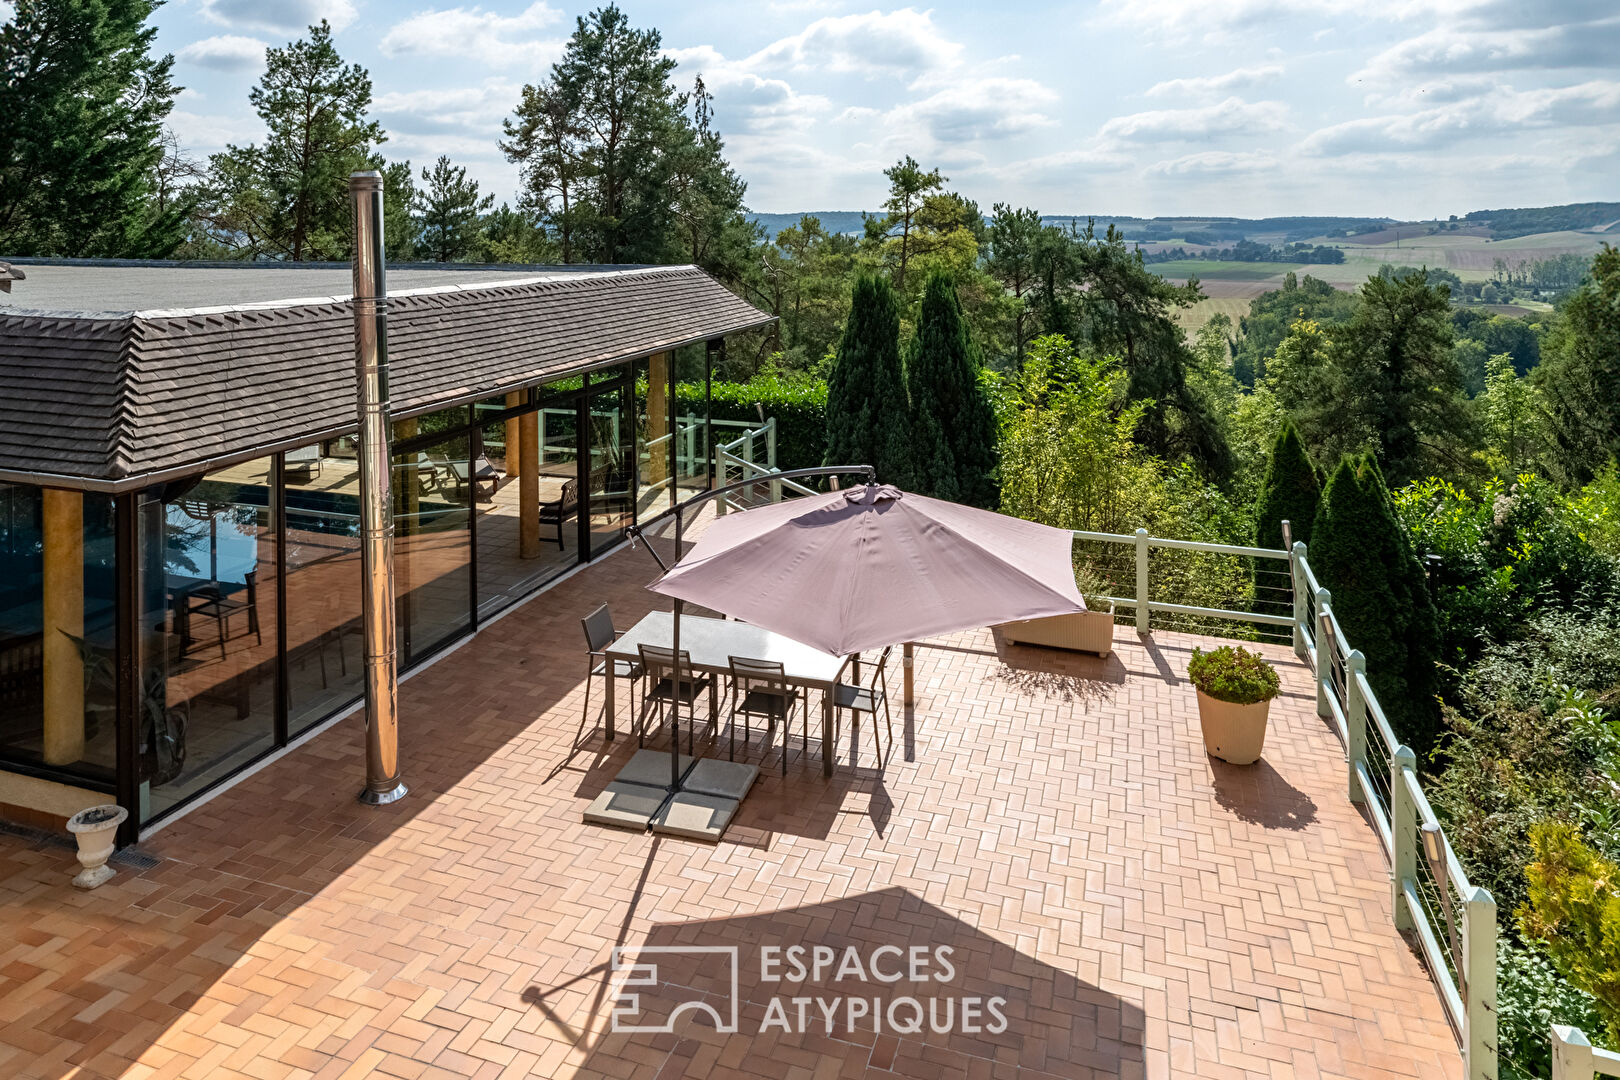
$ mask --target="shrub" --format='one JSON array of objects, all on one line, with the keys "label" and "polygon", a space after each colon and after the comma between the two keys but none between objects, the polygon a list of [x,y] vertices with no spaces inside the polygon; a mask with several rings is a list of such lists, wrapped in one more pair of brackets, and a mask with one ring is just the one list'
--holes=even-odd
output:
[{"label": "shrub", "polygon": [[[825,383],[804,376],[793,377],[773,374],[761,374],[746,382],[716,382],[712,384],[711,419],[758,422],[760,405],[766,417],[775,417],[777,424],[777,467],[784,470],[820,466],[825,453],[827,389]],[[702,383],[682,383],[675,388],[680,412],[701,411],[705,391]],[[728,429],[716,428],[716,442],[726,442]]]},{"label": "shrub", "polygon": [[1252,704],[1273,699],[1280,691],[1280,680],[1274,668],[1258,654],[1237,646],[1221,646],[1210,652],[1195,648],[1188,666],[1188,675],[1196,687],[1217,700],[1238,704]]},{"label": "shrub", "polygon": [[1530,837],[1535,859],[1526,869],[1529,900],[1518,912],[1521,933],[1544,942],[1553,960],[1573,985],[1592,995],[1610,1040],[1620,1039],[1620,879],[1620,867],[1582,842],[1576,829],[1567,822],[1543,822],[1532,829]]},{"label": "shrub", "polygon": [[1504,936],[1498,940],[1497,959],[1498,1044],[1501,1080],[1537,1080],[1551,1076],[1550,1026],[1555,1023],[1578,1026],[1595,1040],[1603,1038],[1603,1023],[1592,996],[1575,987],[1562,976],[1538,942],[1518,943]]},{"label": "shrub", "polygon": [[1422,571],[1397,520],[1380,472],[1369,454],[1359,461],[1344,458],[1326,486],[1312,531],[1309,560],[1319,582],[1332,593],[1331,606],[1350,648],[1363,652],[1368,678],[1397,737],[1422,757],[1432,748],[1440,723],[1436,666],[1439,650],[1438,624]]}]

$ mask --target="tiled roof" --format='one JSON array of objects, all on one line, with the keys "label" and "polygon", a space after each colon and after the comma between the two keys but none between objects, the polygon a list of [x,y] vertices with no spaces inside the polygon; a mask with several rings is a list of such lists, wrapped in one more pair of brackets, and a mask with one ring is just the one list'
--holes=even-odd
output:
[{"label": "tiled roof", "polygon": [[[354,424],[353,316],[347,298],[317,298],[229,307],[74,316],[48,313],[0,312],[0,474],[51,474],[104,482],[124,481],[327,436]],[[419,290],[390,296],[388,325],[392,409],[404,413],[492,395],[561,374],[767,324],[769,318],[692,266],[562,276]]]}]

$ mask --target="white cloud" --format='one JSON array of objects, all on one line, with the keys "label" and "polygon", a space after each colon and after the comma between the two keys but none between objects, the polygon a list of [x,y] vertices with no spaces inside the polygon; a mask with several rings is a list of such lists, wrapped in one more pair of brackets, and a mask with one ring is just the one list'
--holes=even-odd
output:
[{"label": "white cloud", "polygon": [[1401,42],[1371,58],[1364,69],[1351,76],[1351,81],[1398,82],[1416,75],[1594,68],[1612,70],[1620,53],[1620,17],[1581,23],[1544,23],[1536,28],[1478,29],[1453,24],[1441,26]]},{"label": "white cloud", "polygon": [[1278,160],[1267,152],[1206,151],[1158,162],[1148,167],[1150,173],[1168,176],[1218,176],[1266,172],[1278,168]]},{"label": "white cloud", "polygon": [[204,17],[214,23],[234,28],[300,35],[309,27],[325,19],[334,31],[342,30],[354,22],[358,13],[352,0],[202,0],[201,11]]},{"label": "white cloud", "polygon": [[701,75],[709,92],[714,96],[718,128],[726,135],[773,130],[803,130],[831,106],[824,96],[798,93],[788,82],[749,70],[748,61],[730,62],[712,46],[704,45],[686,49],[666,50],[666,54],[677,61],[680,66],[676,77],[685,87],[693,76]]},{"label": "white cloud", "polygon": [[885,112],[861,107],[848,108],[838,119],[881,126],[902,137],[924,132],[936,142],[945,145],[996,140],[1053,125],[1054,121],[1042,111],[1057,102],[1057,95],[1033,79],[993,78],[953,80],[951,85],[919,100],[903,103]]},{"label": "white cloud", "polygon": [[1470,98],[1411,113],[1359,118],[1312,132],[1300,145],[1304,153],[1320,156],[1436,150],[1469,139],[1524,133],[1541,129],[1596,127],[1612,129],[1620,127],[1620,81],[1594,80],[1574,86],[1517,91],[1503,85]]},{"label": "white cloud", "polygon": [[770,44],[743,62],[747,67],[813,70],[870,76],[887,75],[913,80],[958,63],[964,46],[943,36],[933,22],[931,13],[906,8],[887,13],[875,10],[864,14],[826,17],[812,22],[803,31]]},{"label": "white cloud", "polygon": [[521,86],[503,79],[487,79],[481,85],[442,90],[424,90],[384,93],[374,100],[374,110],[391,134],[391,143],[397,142],[400,135],[432,135],[444,137],[475,133],[483,142],[485,152],[491,151],[505,119],[520,100]]},{"label": "white cloud", "polygon": [[1287,107],[1278,102],[1266,101],[1250,103],[1234,96],[1213,105],[1186,109],[1148,111],[1112,118],[1103,124],[1098,136],[1105,141],[1153,142],[1203,139],[1213,135],[1260,134],[1281,131],[1285,125]]},{"label": "white cloud", "polygon": [[220,35],[190,43],[177,51],[176,56],[182,62],[222,71],[239,71],[256,70],[263,65],[268,44],[260,39],[238,35]]},{"label": "white cloud", "polygon": [[1146,97],[1183,97],[1195,99],[1209,99],[1234,91],[1253,87],[1274,81],[1282,76],[1284,69],[1281,65],[1266,65],[1237,69],[1222,75],[1213,76],[1176,78],[1155,84],[1146,91]]},{"label": "white cloud", "polygon": [[543,37],[541,33],[561,21],[560,11],[539,0],[514,16],[504,16],[477,6],[421,11],[390,28],[378,46],[385,56],[461,57],[471,59],[490,67],[526,66],[535,68],[556,59],[562,53],[562,41]]}]

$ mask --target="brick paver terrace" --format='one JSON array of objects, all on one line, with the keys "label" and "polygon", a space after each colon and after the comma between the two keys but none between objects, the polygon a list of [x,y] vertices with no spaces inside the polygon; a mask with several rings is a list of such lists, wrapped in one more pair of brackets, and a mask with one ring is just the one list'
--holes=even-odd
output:
[{"label": "brick paver terrace", "polygon": [[[1197,637],[1120,628],[1109,659],[1004,645],[989,631],[963,633],[918,647],[915,714],[896,718],[896,751],[880,772],[865,728],[853,766],[846,729],[832,781],[794,744],[785,780],[773,752],[723,843],[712,845],[585,826],[579,813],[636,747],[591,736],[569,756],[581,715],[584,668],[578,618],[605,600],[623,628],[654,606],[647,554],[626,549],[561,581],[401,685],[401,761],[410,797],[383,809],[354,802],[364,773],[362,718],[352,715],[176,821],[141,846],[156,861],[88,894],[69,887],[73,856],[61,847],[0,835],[0,1076],[25,1078],[542,1077],[1460,1077],[1462,1063],[1433,987],[1409,945],[1392,929],[1387,868],[1372,829],[1345,797],[1342,748],[1316,712],[1309,672],[1286,648],[1267,648],[1284,678],[1261,764],[1232,767],[1204,755],[1185,665]],[[660,953],[660,984],[641,988],[637,1024],[674,1017],[672,1034],[614,1033],[614,948],[737,946],[739,954],[737,1032],[679,1004],[702,999],[725,1018],[730,990],[723,964]],[[766,980],[759,957],[795,945],[855,949],[867,979],[828,970],[808,984]],[[875,951],[923,947],[923,983],[878,981]],[[916,996],[921,1013],[950,1005],[949,1031],[909,1033],[900,995]],[[1006,997],[1002,1031],[982,1009],[992,996]]]}]

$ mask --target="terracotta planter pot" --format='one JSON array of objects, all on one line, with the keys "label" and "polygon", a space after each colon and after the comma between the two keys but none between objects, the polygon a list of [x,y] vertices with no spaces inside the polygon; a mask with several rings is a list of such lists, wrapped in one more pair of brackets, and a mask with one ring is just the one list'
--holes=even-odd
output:
[{"label": "terracotta planter pot", "polygon": [[1197,698],[1200,724],[1207,753],[1233,764],[1249,764],[1259,759],[1263,749],[1269,712],[1269,700],[1251,704],[1237,704],[1216,699],[1197,689]]},{"label": "terracotta planter pot", "polygon": [[999,627],[1006,642],[1047,646],[1095,653],[1103,657],[1111,655],[1114,624],[1113,607],[1111,603],[1107,611],[1092,611],[1003,624]]}]

